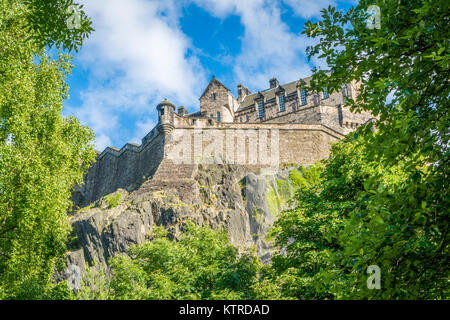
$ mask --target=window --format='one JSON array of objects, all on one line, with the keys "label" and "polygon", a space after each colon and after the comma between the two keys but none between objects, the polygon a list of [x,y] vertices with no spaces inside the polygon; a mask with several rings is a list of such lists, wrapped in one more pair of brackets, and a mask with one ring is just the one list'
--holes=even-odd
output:
[{"label": "window", "polygon": [[285,97],[283,96],[279,96],[279,109],[281,112],[285,111]]},{"label": "window", "polygon": [[263,118],[265,114],[264,105],[264,104],[262,101],[258,103],[258,110],[259,118]]},{"label": "window", "polygon": [[344,84],[342,88],[342,90],[343,102],[345,103],[347,99],[347,97],[351,97],[350,93],[350,89],[347,84]]},{"label": "window", "polygon": [[314,106],[319,105],[319,98],[320,100],[319,94],[314,94],[313,101]]},{"label": "window", "polygon": [[327,88],[324,88],[323,91],[323,99],[328,99],[329,97],[328,93],[327,92]]},{"label": "window", "polygon": [[217,122],[221,122],[221,116],[220,112],[217,112]]},{"label": "window", "polygon": [[301,103],[302,105],[306,105],[307,103],[306,97],[307,95],[307,90],[305,89],[301,89],[300,93],[301,97]]},{"label": "window", "polygon": [[243,120],[242,122],[242,117],[240,117],[240,121],[242,124]]},{"label": "window", "polygon": [[211,98],[214,102],[216,99],[216,93],[213,93],[211,97]]},{"label": "window", "polygon": [[246,122],[249,122],[249,116],[247,114],[246,118]]}]

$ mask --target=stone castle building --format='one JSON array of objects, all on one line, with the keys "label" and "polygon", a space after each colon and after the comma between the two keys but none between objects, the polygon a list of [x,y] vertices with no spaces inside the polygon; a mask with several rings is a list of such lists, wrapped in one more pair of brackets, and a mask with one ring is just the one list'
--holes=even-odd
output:
[{"label": "stone castle building", "polygon": [[[195,177],[199,163],[218,164],[237,164],[246,166],[250,170],[274,165],[303,164],[311,164],[328,156],[330,149],[330,143],[338,140],[374,117],[369,113],[353,113],[344,106],[346,98],[350,97],[354,99],[358,90],[358,83],[354,82],[343,86],[341,91],[330,94],[326,92],[309,92],[301,88],[303,84],[309,84],[311,77],[280,85],[276,78],[270,80],[268,89],[253,93],[241,84],[237,85],[237,98],[232,95],[229,89],[213,76],[200,98],[200,110],[190,114],[184,106],[177,107],[166,99],[157,106],[159,124],[142,139],[141,145],[128,143],[120,150],[110,146],[98,155],[96,162],[85,177],[83,185],[78,187],[75,193],[75,204],[86,205],[120,188],[132,189],[148,180],[148,188],[160,189],[172,187],[187,191],[188,196],[195,197],[198,192]],[[183,161],[177,161],[173,154],[179,154]]]}]

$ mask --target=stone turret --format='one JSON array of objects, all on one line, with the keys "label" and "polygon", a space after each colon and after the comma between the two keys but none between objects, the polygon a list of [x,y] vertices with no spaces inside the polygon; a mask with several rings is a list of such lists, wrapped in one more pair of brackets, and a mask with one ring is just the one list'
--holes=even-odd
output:
[{"label": "stone turret", "polygon": [[174,128],[174,123],[175,105],[166,99],[160,103],[157,107],[158,115],[158,125],[161,126],[164,133],[170,133]]},{"label": "stone turret", "polygon": [[225,122],[232,123],[234,120],[234,112],[239,108],[239,104],[235,97],[231,94],[229,89],[220,82],[213,76],[210,82],[200,98],[200,111],[203,117],[212,118],[217,119],[218,122]]}]

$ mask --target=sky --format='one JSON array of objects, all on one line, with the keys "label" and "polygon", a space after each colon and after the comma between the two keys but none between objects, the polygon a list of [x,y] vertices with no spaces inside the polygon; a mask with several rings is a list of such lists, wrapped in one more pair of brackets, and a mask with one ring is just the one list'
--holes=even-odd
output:
[{"label": "sky", "polygon": [[294,81],[311,75],[311,67],[316,66],[326,70],[326,62],[317,60],[307,61],[306,47],[315,43],[301,33],[307,20],[317,21],[321,9],[330,5],[345,10],[356,4],[354,0],[78,0],[92,20],[95,30],[85,42],[81,50],[73,56],[74,69],[68,79],[70,98],[65,103],[64,115],[75,115],[84,124],[92,128],[96,136],[95,147],[102,152],[108,145],[120,148],[128,142],[140,144],[142,139],[157,123],[156,105],[166,97],[177,106],[183,105],[191,112],[199,110],[199,98],[213,75],[231,90],[232,95],[237,96],[237,84],[241,83],[253,92],[269,88],[269,78],[275,77],[282,83]]}]

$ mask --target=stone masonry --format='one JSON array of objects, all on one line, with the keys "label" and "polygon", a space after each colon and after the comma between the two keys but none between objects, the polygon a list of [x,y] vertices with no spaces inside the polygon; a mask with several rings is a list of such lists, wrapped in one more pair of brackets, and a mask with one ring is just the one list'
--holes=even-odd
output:
[{"label": "stone masonry", "polygon": [[370,113],[353,113],[344,106],[346,97],[356,98],[358,83],[352,83],[343,87],[341,91],[332,94],[301,92],[301,84],[310,82],[310,78],[302,79],[282,85],[274,78],[270,80],[270,88],[253,94],[241,84],[238,85],[238,100],[214,76],[200,98],[200,110],[191,114],[183,107],[176,107],[166,99],[158,105],[158,124],[142,140],[142,145],[126,144],[121,150],[109,147],[99,154],[96,161],[84,178],[84,184],[75,188],[74,201],[77,206],[85,206],[120,188],[131,191],[144,184],[151,190],[161,190],[171,187],[185,190],[190,197],[196,197],[198,193],[194,180],[199,164],[222,164],[243,165],[251,169],[278,166],[292,163],[301,164],[311,164],[328,156],[331,142],[337,141],[358,127],[373,119]]}]

